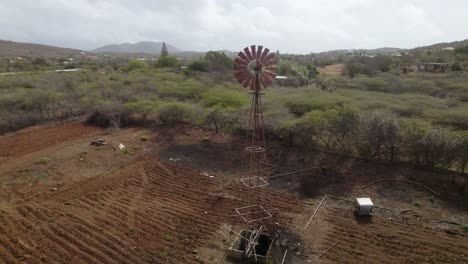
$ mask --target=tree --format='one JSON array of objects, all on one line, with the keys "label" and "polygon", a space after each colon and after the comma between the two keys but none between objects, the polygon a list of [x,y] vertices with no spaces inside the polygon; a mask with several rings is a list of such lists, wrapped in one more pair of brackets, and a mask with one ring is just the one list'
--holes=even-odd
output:
[{"label": "tree", "polygon": [[313,79],[318,77],[319,73],[318,68],[313,64],[308,64],[306,67],[309,73],[309,78]]},{"label": "tree", "polygon": [[172,56],[166,56],[168,55],[163,56],[161,55],[155,64],[156,67],[161,68],[170,68],[178,66],[178,61],[176,57]]},{"label": "tree", "polygon": [[128,63],[127,67],[124,68],[124,71],[128,72],[131,71],[138,69],[143,69],[148,67],[148,64],[146,62],[139,60],[130,60]]},{"label": "tree", "polygon": [[201,59],[193,61],[188,65],[188,67],[189,69],[194,71],[207,72],[208,70],[208,65],[205,60]]},{"label": "tree", "polygon": [[190,63],[188,67],[192,70],[205,72],[208,71],[212,71],[225,72],[231,69],[233,64],[233,60],[231,59],[223,52],[210,51],[205,54],[205,56],[201,58]]},{"label": "tree", "polygon": [[455,53],[464,54],[468,54],[468,45],[464,46],[462,46],[455,48]]},{"label": "tree", "polygon": [[161,57],[167,56],[169,55],[168,50],[164,41],[162,44],[161,55]]},{"label": "tree", "polygon": [[307,68],[307,67],[301,65],[293,61],[289,60],[282,60],[279,64],[278,71],[279,75],[284,75],[290,77],[291,80],[296,80],[296,85],[304,85],[308,83],[309,76],[309,72]]},{"label": "tree", "polygon": [[389,114],[384,114],[379,113],[373,114],[364,117],[361,126],[360,133],[359,133],[362,140],[357,142],[356,148],[361,156],[374,159],[378,158],[381,156],[387,156],[390,161],[394,162],[394,152],[395,148],[398,144],[400,136],[400,128],[396,118]]},{"label": "tree", "polygon": [[463,69],[459,62],[454,62],[450,67],[451,71],[462,71]]},{"label": "tree", "polygon": [[41,68],[45,67],[49,66],[48,62],[43,58],[35,58],[32,62],[32,63],[36,69],[43,69]]},{"label": "tree", "polygon": [[233,64],[233,60],[228,57],[227,56],[224,52],[223,52],[210,51],[205,54],[204,59],[207,64],[210,71],[216,71],[223,72],[227,71],[231,69]]}]

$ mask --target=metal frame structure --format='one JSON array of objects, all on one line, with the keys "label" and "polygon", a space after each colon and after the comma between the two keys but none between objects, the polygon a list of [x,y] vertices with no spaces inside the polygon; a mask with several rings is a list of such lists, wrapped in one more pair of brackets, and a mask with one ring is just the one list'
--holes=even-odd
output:
[{"label": "metal frame structure", "polygon": [[236,213],[243,218],[245,222],[253,224],[257,223],[260,229],[260,221],[272,217],[271,213],[266,210],[262,204],[264,197],[260,189],[270,185],[262,175],[266,169],[268,163],[266,159],[266,151],[264,131],[264,123],[261,96],[262,94],[261,89],[265,88],[272,83],[276,73],[275,59],[273,53],[269,53],[269,49],[253,45],[242,50],[238,55],[234,62],[235,77],[245,88],[249,88],[252,96],[247,135],[245,149],[247,170],[253,173],[247,177],[240,178],[243,185],[248,188],[247,205],[239,208],[235,208]]}]

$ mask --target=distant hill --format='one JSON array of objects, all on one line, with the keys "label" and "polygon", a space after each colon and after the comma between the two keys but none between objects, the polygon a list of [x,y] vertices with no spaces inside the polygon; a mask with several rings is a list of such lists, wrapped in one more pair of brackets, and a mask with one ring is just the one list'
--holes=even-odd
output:
[{"label": "distant hill", "polygon": [[415,50],[422,49],[426,50],[427,49],[440,49],[448,47],[453,47],[464,46],[468,45],[468,39],[465,39],[465,40],[450,42],[446,42],[434,44],[426,46],[423,46],[415,48]]},{"label": "distant hill", "polygon": [[[153,54],[160,54],[162,46],[162,42],[157,42],[143,41],[145,42],[131,43],[115,44],[107,45],[93,50],[90,52],[97,53],[130,53]],[[167,43],[166,42],[166,46],[168,50],[169,54],[181,53],[181,50]]]},{"label": "distant hill", "polygon": [[38,44],[28,43],[15,42],[11,41],[0,40],[0,58],[12,58],[21,56],[26,57],[48,57],[46,58],[54,57],[67,57],[72,56],[78,54],[83,51],[78,50]]},{"label": "distant hill", "polygon": [[404,49],[397,48],[391,47],[385,47],[381,48],[371,49],[366,49],[358,50],[356,51],[361,51],[365,53],[366,54],[372,55],[376,55],[380,54],[384,55],[403,51]]},{"label": "distant hill", "polygon": [[404,49],[397,48],[391,47],[381,47],[383,48],[369,49],[352,49],[344,50],[346,49],[336,50],[332,50],[318,53],[314,53],[318,55],[322,55],[335,56],[340,54],[355,53],[361,53],[371,55],[376,55],[380,54],[381,55],[385,55],[397,52],[404,51]]}]

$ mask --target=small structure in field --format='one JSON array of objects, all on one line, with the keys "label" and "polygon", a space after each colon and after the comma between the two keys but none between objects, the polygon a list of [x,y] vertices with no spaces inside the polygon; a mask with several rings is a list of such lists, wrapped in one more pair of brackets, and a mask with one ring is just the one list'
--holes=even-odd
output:
[{"label": "small structure in field", "polygon": [[448,69],[449,65],[448,63],[419,63],[412,65],[408,68],[412,71],[416,71],[435,72],[444,72]]},{"label": "small structure in field", "polygon": [[355,203],[356,212],[358,216],[372,216],[372,209],[374,205],[371,199],[369,198],[356,198]]}]

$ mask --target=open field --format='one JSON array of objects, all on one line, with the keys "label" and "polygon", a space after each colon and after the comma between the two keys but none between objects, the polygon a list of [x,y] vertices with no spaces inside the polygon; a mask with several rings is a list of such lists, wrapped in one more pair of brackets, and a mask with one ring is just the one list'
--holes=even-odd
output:
[{"label": "open field", "polygon": [[[109,132],[102,129],[72,122],[52,126],[48,125],[36,126],[0,137],[0,146],[10,151],[2,153],[0,172],[2,201],[0,205],[0,262],[5,263],[222,263],[229,232],[221,227],[222,223],[240,228],[243,224],[232,212],[242,203],[243,191],[238,182],[228,175],[236,172],[239,160],[234,157],[242,149],[234,138],[222,134],[214,138],[209,148],[204,141],[206,134],[211,132],[188,127],[147,129],[128,128]],[[366,188],[365,194],[371,196],[378,205],[394,209],[392,213],[378,210],[370,222],[363,222],[352,215],[351,204],[328,200],[306,231],[302,229],[324,193],[351,198],[365,193],[358,187],[365,183],[385,177],[411,178],[423,182],[433,173],[404,168],[396,169],[383,165],[345,159],[340,162],[336,157],[313,152],[302,152],[295,149],[284,149],[274,161],[287,169],[325,165],[334,167],[333,184],[322,178],[313,195],[304,192],[299,185],[303,179],[317,177],[317,172],[271,180],[270,203],[277,210],[273,217],[283,231],[279,238],[287,238],[290,244],[299,242],[298,255],[292,248],[286,263],[376,263],[467,263],[468,235],[460,226],[434,221],[440,219],[467,225],[468,214],[465,195],[453,194],[452,189],[461,187],[466,179],[457,177],[454,186],[444,176],[428,185],[441,193],[441,198],[434,197],[417,187],[393,184]],[[316,255],[338,240],[339,244],[319,260]],[[105,139],[110,144],[98,147],[88,144],[99,137]],[[116,147],[122,142],[132,152],[126,155]],[[272,151],[277,154],[282,146],[272,142]],[[406,214],[398,214],[404,208],[414,209]],[[203,171],[207,171],[216,177],[207,177]]]},{"label": "open field", "polygon": [[341,75],[344,68],[344,64],[340,63],[341,64],[334,64],[322,67],[319,67],[318,69],[320,73],[330,75]]}]

